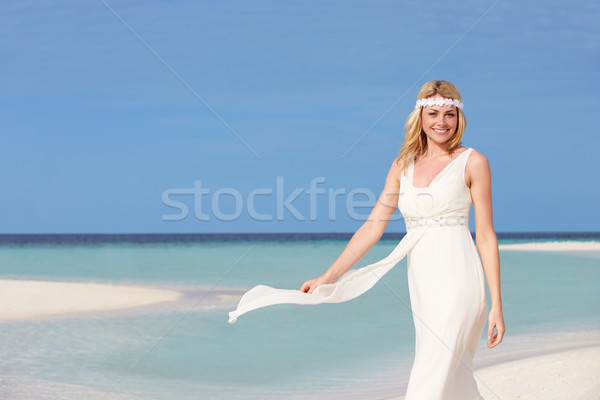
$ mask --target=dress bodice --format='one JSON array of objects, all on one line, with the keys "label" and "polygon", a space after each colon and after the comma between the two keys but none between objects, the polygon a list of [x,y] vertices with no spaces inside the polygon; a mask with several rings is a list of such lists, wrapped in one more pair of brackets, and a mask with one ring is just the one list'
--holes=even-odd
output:
[{"label": "dress bodice", "polygon": [[446,166],[433,180],[428,187],[421,188],[413,186],[414,168],[414,155],[410,160],[407,166],[406,176],[402,172],[398,203],[399,209],[405,219],[412,218],[463,217],[467,221],[472,200],[469,187],[466,185],[464,173],[469,155],[474,149],[467,148]]}]

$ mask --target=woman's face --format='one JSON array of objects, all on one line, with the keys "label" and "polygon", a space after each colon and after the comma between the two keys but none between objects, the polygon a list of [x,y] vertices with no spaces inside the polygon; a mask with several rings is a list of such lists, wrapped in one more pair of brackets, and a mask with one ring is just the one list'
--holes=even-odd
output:
[{"label": "woman's face", "polygon": [[[432,140],[437,143],[444,143],[452,138],[457,129],[458,121],[458,109],[454,106],[442,106],[434,105],[432,106],[426,106],[422,108],[422,114],[423,129],[429,140]],[[443,96],[439,93],[429,98],[443,98]]]}]

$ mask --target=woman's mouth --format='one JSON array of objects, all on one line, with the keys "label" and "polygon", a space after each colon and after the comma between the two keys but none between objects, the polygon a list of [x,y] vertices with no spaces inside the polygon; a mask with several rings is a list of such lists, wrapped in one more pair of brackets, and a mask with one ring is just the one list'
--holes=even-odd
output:
[{"label": "woman's mouth", "polygon": [[436,128],[432,129],[437,133],[440,134],[444,134],[448,132],[450,130],[448,129],[434,129]]}]

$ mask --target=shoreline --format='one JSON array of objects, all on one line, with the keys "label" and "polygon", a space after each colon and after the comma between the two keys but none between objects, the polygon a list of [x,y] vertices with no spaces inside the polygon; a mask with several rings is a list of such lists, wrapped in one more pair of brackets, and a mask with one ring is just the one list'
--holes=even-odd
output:
[{"label": "shoreline", "polygon": [[0,322],[19,321],[48,317],[91,313],[96,312],[124,310],[149,306],[167,302],[175,302],[183,295],[179,291],[148,288],[137,286],[119,285],[100,283],[63,282],[28,280],[12,280],[2,279],[0,283],[0,302],[3,306],[0,310]]},{"label": "shoreline", "polygon": [[94,315],[99,316],[117,313],[122,316],[137,315],[141,312],[165,313],[198,310],[229,309],[235,306],[247,289],[228,287],[214,287],[199,285],[122,282],[117,284],[92,282],[15,279],[0,279],[0,323],[40,320],[50,318],[73,318]]}]

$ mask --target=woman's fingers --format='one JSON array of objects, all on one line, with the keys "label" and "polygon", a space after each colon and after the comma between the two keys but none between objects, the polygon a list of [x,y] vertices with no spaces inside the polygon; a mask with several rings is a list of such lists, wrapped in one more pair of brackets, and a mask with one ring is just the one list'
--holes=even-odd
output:
[{"label": "woman's fingers", "polygon": [[498,334],[493,334],[493,327],[492,330],[490,334],[488,334],[488,342],[487,344],[488,348],[492,348],[499,344],[498,339]]},{"label": "woman's fingers", "polygon": [[312,294],[315,289],[322,284],[326,282],[323,277],[319,277],[305,282],[302,286],[300,290],[303,292],[307,293]]},{"label": "woman's fingers", "polygon": [[306,281],[302,286],[300,290],[301,291],[307,293],[311,293],[312,285],[313,287],[312,281]]},{"label": "woman's fingers", "polygon": [[501,310],[497,311],[491,310],[488,323],[488,342],[487,344],[489,348],[493,348],[502,342],[505,331],[504,321]]},{"label": "woman's fingers", "polygon": [[502,342],[505,331],[505,327],[502,325],[498,327],[497,328],[497,344],[499,344]]},{"label": "woman's fingers", "polygon": [[493,339],[490,344],[490,348],[492,348],[500,344],[501,340],[498,336],[499,335],[494,335]]},{"label": "woman's fingers", "polygon": [[490,321],[488,325],[489,325],[487,337],[489,342],[491,341],[494,333],[495,323],[494,325],[492,321]]},{"label": "woman's fingers", "polygon": [[489,348],[492,348],[496,346],[502,342],[504,334],[504,330],[505,331],[503,327],[497,327],[496,329],[497,333],[493,335],[493,330],[492,328],[491,333],[488,333],[488,344],[487,344]]},{"label": "woman's fingers", "polygon": [[497,335],[494,335],[488,339],[488,348],[492,348],[496,346],[497,343],[495,343],[496,339],[497,339]]}]

